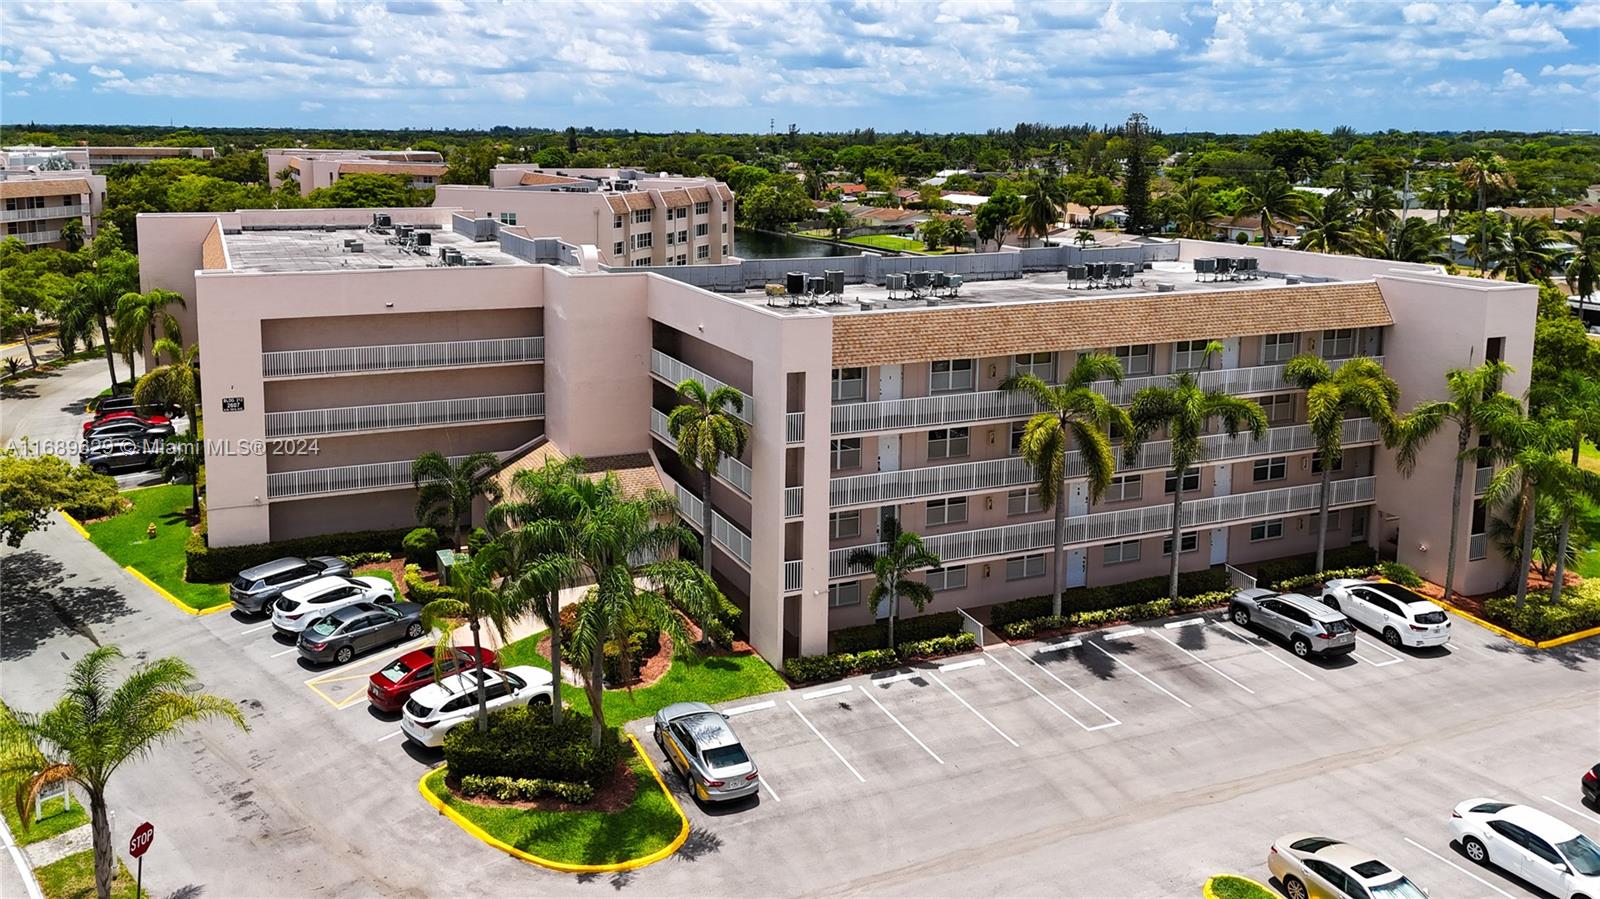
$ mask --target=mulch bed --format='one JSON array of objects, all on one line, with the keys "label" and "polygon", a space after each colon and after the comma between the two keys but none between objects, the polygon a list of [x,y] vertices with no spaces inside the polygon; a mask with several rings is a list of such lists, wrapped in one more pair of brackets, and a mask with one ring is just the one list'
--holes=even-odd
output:
[{"label": "mulch bed", "polygon": [[479,806],[567,812],[573,811],[616,812],[628,807],[632,802],[638,789],[638,776],[629,766],[626,758],[617,762],[617,767],[607,782],[598,789],[593,800],[583,804],[576,804],[551,796],[532,801],[501,801],[488,796],[465,796],[459,790],[459,784],[455,776],[447,774],[445,782],[453,797]]},{"label": "mulch bed", "polygon": [[358,576],[372,573],[378,571],[384,571],[391,575],[397,588],[397,592],[403,594],[405,588],[404,573],[405,559],[392,559],[386,562],[364,565],[355,570],[354,574]]},{"label": "mulch bed", "polygon": [[[1478,617],[1485,617],[1487,600],[1516,595],[1514,583],[1509,587],[1483,594],[1467,595],[1458,592],[1449,600],[1450,604]],[[1540,575],[1536,569],[1529,573],[1528,588],[1529,595],[1549,591],[1553,582],[1551,578]],[[1425,580],[1421,586],[1413,589],[1418,593],[1432,600],[1439,601],[1443,596],[1443,586]],[[1577,575],[1569,568],[1564,574],[1564,589],[1570,589],[1583,583],[1583,578]]]},{"label": "mulch bed", "polygon": [[[660,636],[659,647],[657,652],[644,660],[635,679],[628,684],[617,686],[608,685],[606,689],[631,689],[647,687],[656,683],[667,673],[672,664],[675,646],[671,636],[663,632]],[[538,651],[546,659],[550,658],[551,636],[547,634],[539,640]],[[563,657],[564,666],[570,665],[572,661],[570,657]]]}]

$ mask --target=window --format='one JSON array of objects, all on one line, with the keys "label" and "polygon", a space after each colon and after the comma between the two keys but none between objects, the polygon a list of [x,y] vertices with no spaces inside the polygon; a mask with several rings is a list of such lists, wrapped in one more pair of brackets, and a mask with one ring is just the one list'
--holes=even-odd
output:
[{"label": "window", "polygon": [[653,209],[642,209],[640,210],[635,210],[633,216],[633,220],[635,224],[642,224],[651,222],[653,217]]},{"label": "window", "polygon": [[696,248],[696,260],[704,260],[709,258],[710,247],[707,245],[701,245]]},{"label": "window", "polygon": [[1053,383],[1055,376],[1055,354],[1048,352],[1014,354],[1012,368],[1013,374],[1031,374],[1048,383]]},{"label": "window", "polygon": [[677,241],[675,233],[668,231],[666,237],[666,244],[670,246],[675,245]]},{"label": "window", "polygon": [[1152,372],[1152,347],[1148,345],[1128,345],[1114,348],[1113,355],[1121,363],[1125,375],[1146,375]]},{"label": "window", "polygon": [[615,256],[620,256],[624,254],[625,250],[625,242],[619,241],[614,243],[613,254]]},{"label": "window", "polygon": [[830,538],[835,539],[844,539],[860,537],[861,531],[861,514],[859,510],[854,511],[830,513],[829,518]]},{"label": "window", "polygon": [[1298,333],[1265,334],[1262,339],[1261,364],[1266,365],[1286,362],[1296,354],[1298,338]]},{"label": "window", "polygon": [[1141,545],[1139,540],[1130,540],[1122,542],[1109,544],[1103,548],[1103,564],[1111,565],[1139,561],[1141,554]]},{"label": "window", "polygon": [[[1187,553],[1196,551],[1198,546],[1198,532],[1188,532],[1180,535],[1181,553]],[[1172,555],[1172,538],[1169,536],[1163,540],[1162,556],[1167,557]]]},{"label": "window", "polygon": [[1487,515],[1486,508],[1482,499],[1474,499],[1472,507],[1472,515],[1469,536],[1469,560],[1479,560],[1487,557],[1487,540],[1485,539],[1487,523]]},{"label": "window", "polygon": [[1368,517],[1366,510],[1357,510],[1352,513],[1350,533],[1352,543],[1360,543],[1365,541],[1367,535]]},{"label": "window", "polygon": [[830,452],[832,459],[832,466],[834,470],[842,470],[855,469],[861,466],[862,438],[845,438],[831,441]]},{"label": "window", "polygon": [[1028,488],[1009,491],[1007,495],[1007,515],[1016,516],[1040,512],[1043,508],[1042,498],[1038,488]]},{"label": "window", "polygon": [[[729,253],[729,246],[725,243],[721,245],[721,254],[726,257]],[[724,230],[726,230],[726,226],[724,226]]]},{"label": "window", "polygon": [[1006,580],[1011,581],[1043,577],[1045,572],[1045,558],[1043,554],[1036,554],[1024,556],[1006,558]]},{"label": "window", "polygon": [[1173,344],[1173,371],[1191,371],[1198,370],[1204,367],[1206,362],[1206,350],[1212,341],[1209,339],[1178,341]]},{"label": "window", "polygon": [[945,459],[963,457],[969,453],[969,427],[939,429],[928,432],[928,459]]},{"label": "window", "polygon": [[1009,443],[1009,454],[1015,456],[1020,454],[1022,440],[1026,429],[1026,422],[1014,422],[1010,424]]},{"label": "window", "polygon": [[927,503],[927,522],[928,527],[962,523],[967,520],[967,510],[968,502],[965,497],[936,500],[932,500]]},{"label": "window", "polygon": [[1106,490],[1103,498],[1103,502],[1120,502],[1142,498],[1142,477],[1138,475],[1124,475],[1112,478]]},{"label": "window", "polygon": [[942,360],[931,363],[930,392],[935,394],[962,391],[969,391],[973,389],[975,382],[974,364],[972,359],[960,359],[958,360]]},{"label": "window", "polygon": [[[1200,476],[1198,470],[1191,470],[1185,474],[1182,487],[1184,492],[1188,492],[1198,490],[1200,486]],[[1164,481],[1164,493],[1169,495],[1177,491],[1177,472],[1169,471],[1166,475]]]},{"label": "window", "polygon": [[1324,359],[1337,359],[1348,358],[1354,355],[1356,340],[1356,329],[1329,329],[1323,331],[1321,354]]},{"label": "window", "polygon": [[[1311,467],[1313,473],[1320,474],[1323,469],[1323,455],[1320,451],[1313,453]],[[1343,470],[1343,456],[1342,454],[1333,462],[1331,471],[1335,472],[1339,472]]]},{"label": "window", "polygon": [[613,225],[614,229],[621,229],[624,225],[624,217],[621,215],[614,215],[614,223]]},{"label": "window", "polygon": [[688,264],[688,258],[686,254],[680,254],[674,259],[674,264],[680,266]]},{"label": "window", "polygon": [[700,223],[695,226],[695,237],[705,237],[709,235],[709,225],[705,223]]},{"label": "window", "polygon": [[1286,478],[1286,457],[1272,457],[1265,459],[1261,459],[1254,462],[1253,471],[1253,481],[1258,482],[1280,480]]},{"label": "window", "polygon": [[644,232],[633,235],[633,246],[635,250],[639,249],[648,248],[653,246],[653,234],[649,232]]},{"label": "window", "polygon": [[721,210],[724,214],[728,212],[728,204],[725,200],[721,204]]},{"label": "window", "polygon": [[709,214],[709,209],[710,205],[708,201],[694,203],[694,214],[697,216],[701,216]]},{"label": "window", "polygon": [[677,244],[686,244],[689,242],[688,237],[688,230],[679,230],[677,233]]},{"label": "window", "polygon": [[1500,361],[1504,358],[1505,337],[1491,337],[1486,340],[1484,361],[1490,363]]},{"label": "window", "polygon": [[652,260],[648,257],[643,257],[632,261],[632,267],[648,267],[652,265]]},{"label": "window", "polygon": [[1251,524],[1250,535],[1250,542],[1257,542],[1282,538],[1283,532],[1283,519],[1275,519]]},{"label": "window", "polygon": [[499,214],[499,221],[504,224],[513,225],[517,225],[517,213],[511,212],[503,212]]},{"label": "window", "polygon": [[1292,423],[1295,415],[1295,399],[1293,394],[1278,394],[1261,398],[1258,402],[1266,415],[1269,424],[1276,425]]},{"label": "window", "polygon": [[828,593],[828,604],[830,608],[855,606],[861,603],[861,582],[857,581],[829,585]]},{"label": "window", "polygon": [[1331,510],[1327,517],[1327,528],[1329,532],[1337,530],[1340,523],[1340,514],[1339,510]]},{"label": "window", "polygon": [[926,574],[926,584],[932,592],[940,592],[963,589],[967,586],[967,569],[964,565],[930,569]]},{"label": "window", "polygon": [[858,367],[834,369],[832,373],[832,402],[854,402],[863,400],[865,396],[864,368]]},{"label": "window", "polygon": [[678,207],[676,211],[676,219],[684,219],[688,217],[689,212],[689,208],[685,206],[686,207]]}]

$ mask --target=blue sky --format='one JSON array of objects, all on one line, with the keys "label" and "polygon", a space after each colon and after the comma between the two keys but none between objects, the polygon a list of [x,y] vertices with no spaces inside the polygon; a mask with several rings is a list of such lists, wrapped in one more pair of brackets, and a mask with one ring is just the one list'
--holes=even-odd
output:
[{"label": "blue sky", "polygon": [[1600,0],[1552,2],[1109,2],[675,2],[545,3],[430,0],[372,2],[12,2],[0,6],[0,120],[44,122],[341,127],[583,126],[670,130],[765,131],[773,119],[779,128],[977,131],[1023,121],[1115,123],[1137,109],[1163,130],[1252,131],[1275,127],[1450,130],[1600,128]]}]

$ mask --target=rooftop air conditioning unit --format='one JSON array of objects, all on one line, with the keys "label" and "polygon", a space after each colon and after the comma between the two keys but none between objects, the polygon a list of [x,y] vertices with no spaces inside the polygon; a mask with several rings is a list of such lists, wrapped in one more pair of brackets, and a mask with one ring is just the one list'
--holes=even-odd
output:
[{"label": "rooftop air conditioning unit", "polygon": [[1301,283],[1301,276],[1288,275],[1284,277],[1286,285],[1296,285]]},{"label": "rooftop air conditioning unit", "polygon": [[364,243],[359,241],[353,241],[348,244],[349,253],[364,253]]},{"label": "rooftop air conditioning unit", "polygon": [[420,231],[415,234],[416,240],[416,244],[420,247],[432,246],[432,236],[431,232],[425,231]]},{"label": "rooftop air conditioning unit", "polygon": [[1168,282],[1158,282],[1156,289],[1158,293],[1175,292],[1175,284]]}]

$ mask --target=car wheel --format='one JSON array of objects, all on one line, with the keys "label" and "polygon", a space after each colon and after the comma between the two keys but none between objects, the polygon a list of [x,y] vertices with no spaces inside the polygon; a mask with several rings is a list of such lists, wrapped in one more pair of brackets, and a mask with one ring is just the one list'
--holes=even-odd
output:
[{"label": "car wheel", "polygon": [[1386,627],[1382,634],[1383,639],[1389,646],[1398,648],[1402,645],[1400,635],[1397,630],[1392,627]]},{"label": "car wheel", "polygon": [[334,657],[336,662],[342,664],[347,663],[352,660],[354,655],[353,648],[349,646],[345,646],[337,650]]},{"label": "car wheel", "polygon": [[1463,849],[1468,859],[1478,864],[1488,864],[1489,858],[1486,847],[1481,841],[1474,837],[1469,836],[1462,839]]},{"label": "car wheel", "polygon": [[1302,636],[1296,636],[1292,641],[1291,646],[1295,655],[1302,658],[1308,657],[1311,653],[1311,645],[1309,641]]},{"label": "car wheel", "polygon": [[91,470],[96,474],[103,475],[108,475],[111,473],[108,465],[98,463],[91,466]]},{"label": "car wheel", "polygon": [[1232,617],[1235,622],[1242,626],[1249,626],[1251,618],[1248,609],[1241,607],[1236,607],[1233,611]]},{"label": "car wheel", "polygon": [[1340,604],[1337,598],[1330,595],[1324,597],[1323,601],[1326,606],[1333,610],[1338,611],[1340,610]]},{"label": "car wheel", "polygon": [[1308,893],[1303,883],[1293,876],[1284,876],[1283,881],[1284,892],[1291,899],[1308,899]]},{"label": "car wheel", "polygon": [[419,622],[414,622],[407,628],[406,637],[413,639],[420,637],[423,632],[423,625]]},{"label": "car wheel", "polygon": [[532,697],[531,704],[539,706],[549,706],[551,702],[551,697],[547,694],[540,694]]}]

